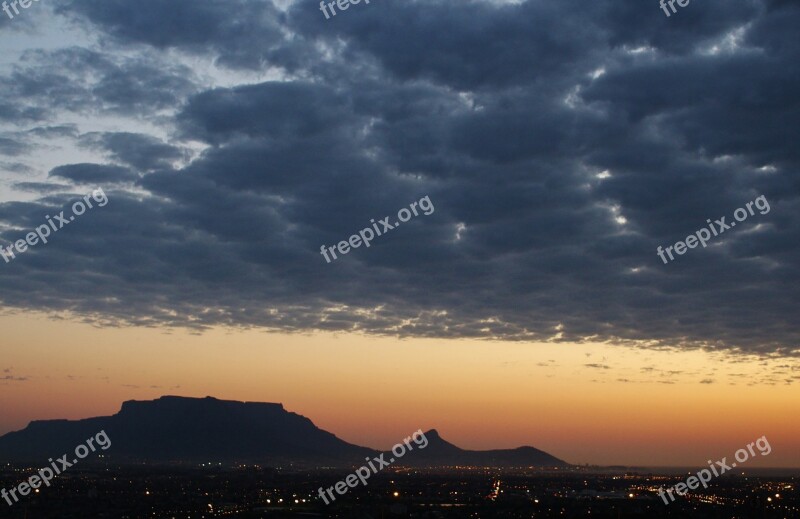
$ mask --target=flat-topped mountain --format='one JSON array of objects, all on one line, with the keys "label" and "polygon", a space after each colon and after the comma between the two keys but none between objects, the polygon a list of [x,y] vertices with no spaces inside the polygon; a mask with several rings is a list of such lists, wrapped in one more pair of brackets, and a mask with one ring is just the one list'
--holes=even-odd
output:
[{"label": "flat-topped mountain", "polygon": [[[75,448],[104,429],[111,441],[111,448],[99,452],[116,463],[177,463],[244,462],[272,465],[292,463],[316,466],[361,465],[365,457],[375,455],[377,450],[350,444],[317,427],[308,418],[286,411],[281,404],[229,401],[212,398],[192,398],[166,396],[150,401],[126,401],[116,415],[74,421],[62,420],[33,421],[25,429],[0,436],[0,462],[29,462],[43,464],[45,460],[74,452]],[[430,444],[424,449],[416,449],[403,458],[402,463],[418,466],[469,465],[500,466],[567,466],[565,462],[531,447],[509,450],[485,451],[466,451],[446,442],[434,430],[425,434]],[[86,461],[98,459],[93,455]]]}]

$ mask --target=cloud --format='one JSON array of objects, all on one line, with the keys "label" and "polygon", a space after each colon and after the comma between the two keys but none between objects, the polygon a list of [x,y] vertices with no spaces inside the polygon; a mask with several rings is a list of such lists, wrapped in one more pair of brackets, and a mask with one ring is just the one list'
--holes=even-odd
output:
[{"label": "cloud", "polygon": [[32,168],[22,163],[16,162],[0,162],[0,169],[17,174],[25,174],[33,172]]},{"label": "cloud", "polygon": [[134,173],[126,168],[112,165],[88,164],[71,164],[57,167],[50,171],[49,178],[59,178],[68,180],[77,184],[106,184],[129,183],[136,181],[139,177]]},{"label": "cloud", "polygon": [[103,30],[108,37],[132,47],[138,44],[146,44],[160,50],[181,49],[197,54],[214,53],[222,64],[237,67],[260,67],[270,55],[270,49],[283,42],[285,28],[281,23],[281,15],[271,2],[250,2],[246,0],[232,0],[222,3],[211,0],[172,0],[168,7],[158,0],[143,0],[135,4],[122,0],[68,0],[57,8],[58,12],[84,23],[90,28]]},{"label": "cloud", "polygon": [[14,188],[21,191],[33,192],[38,194],[64,192],[69,191],[70,186],[63,184],[36,182],[19,182],[13,184]]},{"label": "cloud", "polygon": [[14,376],[12,368],[6,368],[1,371],[5,375],[0,376],[0,382],[10,383],[13,382],[24,382],[30,380],[30,377],[26,376]]},{"label": "cloud", "polygon": [[30,151],[30,147],[27,145],[18,141],[8,138],[0,137],[0,155],[11,156],[18,156]]},{"label": "cloud", "polygon": [[91,149],[104,151],[111,158],[127,165],[140,171],[147,171],[170,167],[170,163],[184,158],[184,153],[179,149],[148,135],[125,132],[94,132],[81,136],[82,145]]},{"label": "cloud", "polygon": [[[85,117],[94,117],[112,114],[142,119],[153,118],[161,111],[175,110],[186,95],[194,91],[196,78],[187,67],[171,62],[166,57],[147,52],[115,53],[72,46],[54,49],[34,49],[25,51],[19,63],[14,65],[10,73],[0,76],[0,84],[6,97],[15,99],[15,105],[5,110],[0,103],[0,122],[5,118],[8,122],[23,125],[32,121],[43,122],[70,114],[79,114]],[[73,136],[74,125],[70,124],[32,128],[32,134],[40,136]]]},{"label": "cloud", "polygon": [[[796,356],[800,227],[798,68],[800,45],[793,36],[800,8],[789,2],[703,2],[668,21],[656,6],[604,1],[524,2],[499,6],[489,2],[404,1],[375,4],[326,21],[315,5],[295,1],[284,11],[267,2],[188,0],[131,4],[122,0],[70,0],[56,11],[91,30],[101,42],[28,52],[0,81],[13,105],[0,105],[0,122],[38,136],[79,137],[75,152],[101,154],[98,159],[64,159],[50,169],[51,180],[102,185],[112,202],[10,264],[0,265],[1,303],[16,308],[71,312],[103,324],[203,327],[219,325],[253,326],[286,331],[340,330],[409,337],[465,337],[564,342],[611,341],[653,347],[706,348],[738,353]],[[763,194],[773,209],[665,266],[655,248],[672,244]],[[59,188],[0,205],[0,240],[14,242],[75,197]],[[414,219],[334,263],[326,264],[319,251],[428,195],[436,213]],[[36,152],[14,135],[5,147],[26,165]],[[71,123],[81,114],[80,135]]]},{"label": "cloud", "polygon": [[65,125],[35,127],[29,130],[29,133],[41,138],[78,137],[78,130],[76,124],[64,124]]}]

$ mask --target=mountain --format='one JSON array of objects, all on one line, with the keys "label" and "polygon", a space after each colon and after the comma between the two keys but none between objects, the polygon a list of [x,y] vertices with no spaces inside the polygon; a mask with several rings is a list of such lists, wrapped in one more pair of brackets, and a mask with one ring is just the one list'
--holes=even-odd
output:
[{"label": "mountain", "polygon": [[520,447],[515,449],[501,450],[475,451],[462,449],[442,439],[438,432],[434,429],[424,433],[428,441],[428,446],[421,450],[412,442],[415,449],[402,457],[402,463],[414,466],[480,466],[503,467],[528,467],[532,466],[551,467],[567,467],[569,464],[543,451],[530,447]]},{"label": "mountain", "polygon": [[42,461],[66,453],[72,453],[76,447],[104,429],[111,441],[111,447],[103,453],[115,460],[151,462],[188,462],[231,461],[277,463],[293,461],[326,464],[344,463],[367,456],[374,451],[344,442],[332,434],[318,428],[307,418],[285,410],[281,404],[223,401],[209,397],[201,399],[166,396],[153,401],[126,401],[118,413],[112,416],[73,421],[59,420],[31,422],[26,429],[0,437],[0,459],[12,461]]},{"label": "mountain", "polygon": [[[97,450],[115,462],[177,463],[246,462],[270,465],[293,463],[315,466],[330,466],[361,465],[366,457],[378,454],[375,450],[350,444],[315,426],[308,418],[286,411],[281,404],[228,401],[208,397],[203,399],[165,396],[153,401],[126,401],[116,415],[75,421],[59,420],[33,421],[23,430],[0,436],[0,462],[31,462],[41,464],[49,458],[55,459],[65,453],[72,455],[76,447],[103,430],[111,440],[111,447],[106,451]],[[415,466],[443,466],[466,465],[497,466],[568,466],[565,462],[531,447],[510,450],[476,451],[463,450],[443,440],[435,429],[425,434],[429,445],[423,450],[413,443],[415,449],[402,457],[402,463]],[[88,460],[97,460],[94,454]]]}]

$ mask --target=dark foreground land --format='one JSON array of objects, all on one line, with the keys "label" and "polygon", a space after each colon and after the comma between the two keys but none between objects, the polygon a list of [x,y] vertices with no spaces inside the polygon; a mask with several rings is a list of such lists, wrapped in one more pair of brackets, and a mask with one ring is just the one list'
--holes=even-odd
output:
[{"label": "dark foreground land", "polygon": [[[687,477],[621,473],[593,473],[577,469],[554,471],[527,470],[503,471],[476,468],[422,472],[410,469],[388,469],[326,506],[318,496],[319,486],[331,487],[349,473],[336,470],[265,469],[254,467],[226,468],[97,468],[81,470],[77,468],[58,477],[50,488],[42,488],[11,506],[0,499],[0,518],[78,518],[82,519],[101,518],[253,518],[326,517],[355,518],[648,518],[800,518],[799,477],[725,476],[713,481],[708,490],[693,493],[667,506],[655,493],[661,486],[669,487]],[[33,468],[5,467],[0,468],[0,488],[12,489],[35,472]]]}]

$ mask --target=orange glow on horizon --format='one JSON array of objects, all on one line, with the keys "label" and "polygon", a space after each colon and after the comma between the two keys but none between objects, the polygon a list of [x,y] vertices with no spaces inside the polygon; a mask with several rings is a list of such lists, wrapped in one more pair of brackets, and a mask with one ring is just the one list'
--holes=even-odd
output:
[{"label": "orange glow on horizon", "polygon": [[98,328],[82,323],[50,320],[42,316],[7,315],[0,318],[5,332],[1,371],[17,380],[0,380],[0,434],[23,428],[30,420],[63,418],[76,419],[116,413],[124,400],[144,400],[172,395],[283,403],[286,409],[311,418],[315,424],[349,442],[384,449],[417,429],[437,429],[444,439],[466,449],[511,448],[529,444],[574,464],[656,466],[691,465],[730,455],[737,449],[766,434],[774,451],[768,457],[752,459],[749,466],[800,467],[800,421],[792,411],[800,408],[800,394],[790,382],[800,371],[787,360],[739,363],[720,354],[701,352],[668,352],[598,344],[537,344],[464,340],[398,339],[327,333],[296,335],[217,329],[200,334],[139,328]]}]

